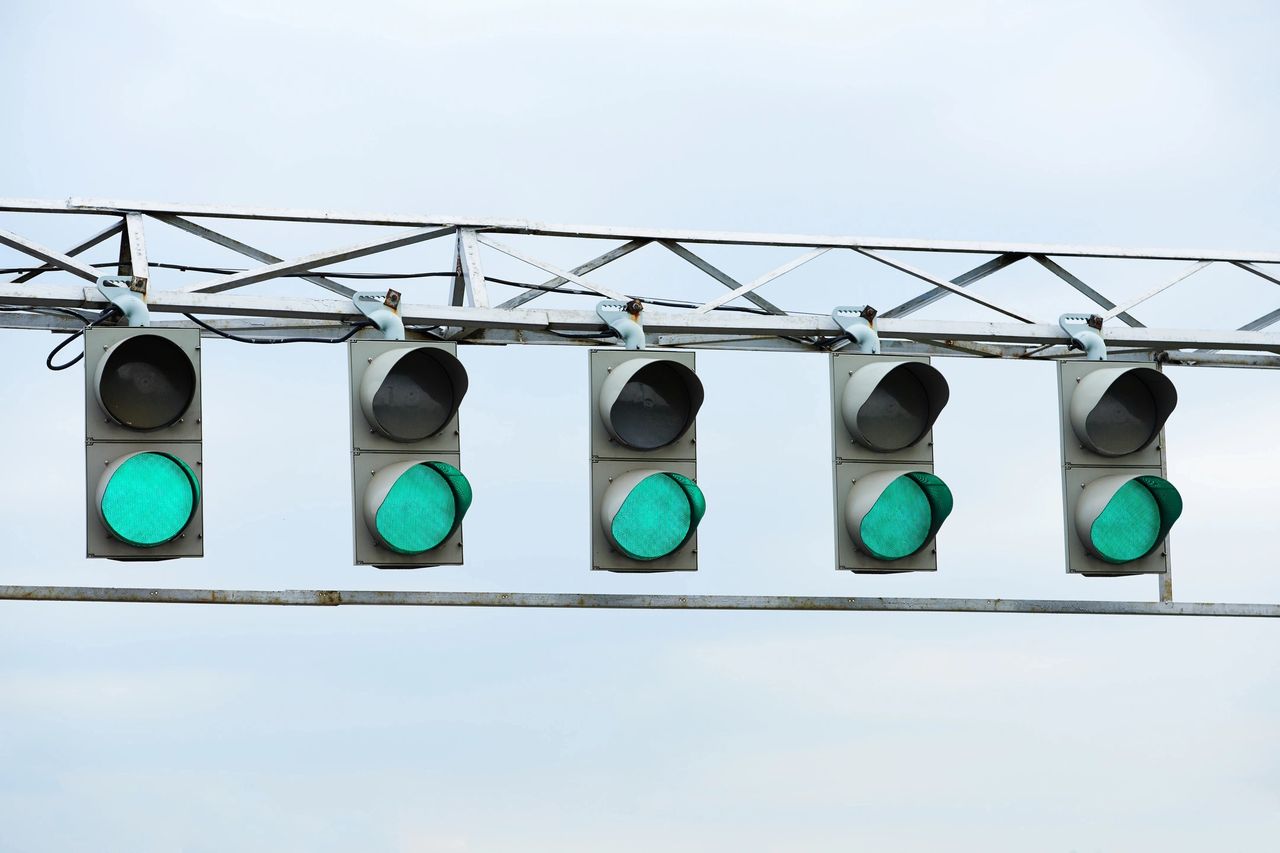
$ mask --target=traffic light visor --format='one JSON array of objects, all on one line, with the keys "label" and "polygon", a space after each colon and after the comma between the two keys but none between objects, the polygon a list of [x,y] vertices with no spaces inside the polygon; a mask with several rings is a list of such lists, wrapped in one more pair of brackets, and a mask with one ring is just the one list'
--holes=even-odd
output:
[{"label": "traffic light visor", "polygon": [[387,466],[376,472],[365,493],[365,520],[376,539],[389,549],[400,554],[420,554],[438,547],[458,528],[472,500],[472,492],[468,479],[456,468],[440,461],[399,463]]},{"label": "traffic light visor", "polygon": [[622,363],[611,371],[601,387],[599,398],[600,415],[610,435],[623,446],[638,450],[654,450],[672,444],[683,436],[693,424],[705,396],[702,384],[692,369],[674,360],[655,358],[637,358]]},{"label": "traffic light visor", "polygon": [[184,461],[170,454],[157,452],[137,452],[117,459],[105,468],[97,489],[97,506],[102,522],[114,537],[128,544],[143,548],[159,546],[179,536],[193,518],[200,499],[199,479]]},{"label": "traffic light visor", "polygon": [[1137,560],[1151,553],[1166,537],[1182,511],[1182,500],[1176,488],[1164,478],[1148,475],[1133,477],[1126,475],[1114,475],[1096,480],[1086,485],[1077,507],[1076,518],[1077,531],[1090,554],[1106,562],[1120,564]]},{"label": "traffic light visor", "polygon": [[1148,366],[1097,370],[1083,377],[1072,392],[1069,411],[1070,421],[1075,435],[1087,449],[1105,457],[1119,457],[1142,450],[1154,441],[1177,404],[1177,393],[1172,382],[1159,371]]},{"label": "traffic light visor", "polygon": [[877,471],[859,478],[850,491],[846,506],[846,527],[855,545],[865,553],[879,560],[892,561],[910,556],[921,550],[934,537],[953,508],[953,499],[950,489],[941,479],[930,473],[917,471]]},{"label": "traffic light visor", "polygon": [[854,371],[847,381],[840,401],[842,420],[853,439],[867,448],[880,452],[891,452],[904,449],[918,443],[929,431],[949,399],[949,386],[939,371],[927,363],[907,361],[886,361],[868,364]]},{"label": "traffic light visor", "polygon": [[682,547],[692,536],[706,509],[704,495],[694,481],[677,473],[656,471],[630,472],[616,479],[606,491],[602,505],[602,522],[608,538],[618,550],[631,559],[641,561],[655,560],[667,556]]},{"label": "traffic light visor", "polygon": [[409,442],[421,441],[441,431],[455,415],[468,388],[467,372],[456,357],[442,349],[423,346],[399,348],[385,352],[371,362],[361,381],[360,399],[363,412],[371,427],[394,441]]},{"label": "traffic light visor", "polygon": [[196,370],[191,360],[179,345],[167,338],[150,334],[137,334],[123,339],[113,345],[99,362],[95,378],[94,391],[99,404],[112,419],[124,426],[139,430],[156,430],[175,424],[189,408],[196,392]]}]

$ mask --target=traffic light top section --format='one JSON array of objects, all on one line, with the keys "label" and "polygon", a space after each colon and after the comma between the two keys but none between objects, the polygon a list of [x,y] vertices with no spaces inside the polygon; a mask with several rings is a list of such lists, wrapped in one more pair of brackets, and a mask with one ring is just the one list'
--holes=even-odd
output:
[{"label": "traffic light top section", "polygon": [[651,451],[666,447],[676,442],[689,431],[704,400],[703,386],[694,371],[682,362],[668,358],[639,357],[629,359],[613,367],[604,380],[598,395],[599,414],[606,429],[617,443],[632,450]]},{"label": "traffic light top section", "polygon": [[1177,393],[1172,382],[1159,371],[1149,367],[1119,367],[1095,370],[1080,378],[1071,394],[1069,408],[1069,421],[1076,436],[1084,447],[1101,456],[1114,458],[1136,453],[1149,446],[1159,435],[1167,419],[1177,405]]},{"label": "traffic light top section", "polygon": [[361,409],[370,426],[383,436],[400,443],[418,442],[437,434],[449,424],[456,414],[468,387],[467,373],[457,358],[445,350],[425,346],[407,347],[402,346],[382,353],[371,360],[361,379],[359,392]]},{"label": "traffic light top section", "polygon": [[403,341],[360,339],[349,343],[349,402],[353,451],[399,453],[457,453],[459,449],[459,409],[469,386],[467,371],[457,357],[455,342],[407,343]]},{"label": "traffic light top section", "polygon": [[196,441],[200,440],[200,370],[198,330],[111,327],[90,329],[86,334],[86,438],[93,441],[163,440]]},{"label": "traffic light top section", "polygon": [[120,425],[142,431],[160,429],[176,423],[188,409],[195,395],[196,373],[194,366],[179,346],[167,338],[149,334],[137,334],[113,344],[98,363],[95,380],[95,394],[104,411]]},{"label": "traffic light top section", "polygon": [[925,362],[875,359],[852,371],[841,394],[840,411],[845,428],[855,441],[868,449],[881,453],[891,453],[911,447],[926,436],[949,399],[949,386],[939,371]]}]

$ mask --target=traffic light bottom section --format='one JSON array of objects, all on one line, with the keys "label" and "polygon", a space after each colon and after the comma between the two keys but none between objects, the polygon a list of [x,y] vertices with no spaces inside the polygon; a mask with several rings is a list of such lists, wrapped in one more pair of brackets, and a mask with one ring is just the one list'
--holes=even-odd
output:
[{"label": "traffic light bottom section", "polygon": [[1150,554],[1163,542],[1182,511],[1182,499],[1176,488],[1165,479],[1152,475],[1112,475],[1095,480],[1086,485],[1077,510],[1077,528],[1090,555],[1111,564],[1123,564],[1138,560]]},{"label": "traffic light bottom section", "polygon": [[953,507],[952,493],[943,480],[929,471],[900,470],[874,470],[863,474],[852,482],[844,507],[845,526],[852,543],[858,551],[876,561],[890,563],[908,558],[924,549],[934,538]]},{"label": "traffic light bottom section", "polygon": [[200,500],[199,480],[189,465],[177,456],[161,452],[137,452],[122,456],[107,465],[99,482],[97,497],[99,517],[112,536],[124,543],[141,548],[153,548],[176,539],[187,527],[194,516]]},{"label": "traffic light bottom section", "polygon": [[459,469],[442,461],[415,460],[395,463],[377,470],[365,492],[364,513],[369,530],[380,544],[397,554],[410,555],[423,554],[440,546],[456,531],[472,501],[472,492],[469,482]]},{"label": "traffic light bottom section", "polygon": [[621,553],[632,560],[649,561],[666,557],[681,548],[692,536],[706,510],[705,496],[693,480],[678,473],[662,471],[638,471],[617,478],[606,492],[601,517],[609,540]]}]

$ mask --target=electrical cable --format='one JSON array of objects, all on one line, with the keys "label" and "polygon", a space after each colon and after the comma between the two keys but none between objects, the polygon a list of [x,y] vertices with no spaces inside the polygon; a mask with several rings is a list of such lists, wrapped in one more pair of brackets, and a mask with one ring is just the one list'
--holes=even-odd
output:
[{"label": "electrical cable", "polygon": [[183,313],[185,317],[200,327],[222,337],[238,342],[252,344],[314,343],[328,344],[345,342],[363,328],[374,326],[373,322],[366,320],[355,324],[342,336],[335,338],[302,337],[290,338],[254,338],[237,335],[217,328],[203,321],[191,314]]},{"label": "electrical cable", "polygon": [[[454,277],[457,273],[450,271],[430,271],[399,273],[361,272],[304,272],[283,274],[278,278],[303,278],[320,275],[334,279],[373,280],[400,280],[442,277]],[[545,285],[486,276],[486,281],[508,286],[551,293],[585,296],[600,296],[596,292],[584,289]],[[198,272],[219,275],[227,275],[246,271],[240,268],[214,267],[151,261],[149,267],[187,272]],[[697,308],[702,303],[654,297],[642,299],[646,304],[682,308]],[[16,267],[0,269],[0,275],[11,274],[23,274],[38,271],[48,272],[55,271],[45,267]],[[713,310],[768,314],[764,309],[722,305]],[[91,264],[95,268],[119,268],[119,262],[104,262]]]},{"label": "electrical cable", "polygon": [[80,319],[84,322],[84,326],[70,335],[51,350],[46,359],[46,367],[54,372],[68,369],[83,360],[85,354],[83,350],[74,358],[60,365],[54,365],[54,359],[58,353],[73,341],[82,336],[87,330],[112,317],[123,313],[117,306],[112,305],[102,310],[95,318],[88,320],[76,313],[69,310],[65,312]]}]

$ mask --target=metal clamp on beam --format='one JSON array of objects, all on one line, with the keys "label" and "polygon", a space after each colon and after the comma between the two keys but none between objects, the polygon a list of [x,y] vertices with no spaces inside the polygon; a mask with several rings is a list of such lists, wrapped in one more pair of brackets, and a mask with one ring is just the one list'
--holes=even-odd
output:
[{"label": "metal clamp on beam", "polygon": [[395,341],[405,341],[404,323],[398,312],[401,299],[401,293],[389,288],[385,294],[377,292],[357,292],[352,295],[351,299],[358,310],[377,326],[384,339]]},{"label": "metal clamp on beam", "polygon": [[839,306],[833,309],[831,314],[832,318],[840,327],[848,339],[857,347],[859,352],[865,354],[879,354],[881,350],[878,334],[873,324],[878,312],[872,306],[863,306]]},{"label": "metal clamp on beam", "polygon": [[640,350],[645,348],[645,334],[639,318],[644,306],[638,299],[632,299],[624,303],[619,300],[604,300],[597,304],[596,313],[606,324],[616,332],[621,339],[625,348],[629,350]]},{"label": "metal clamp on beam", "polygon": [[1107,347],[1101,333],[1104,318],[1095,314],[1088,315],[1080,314],[1062,314],[1059,319],[1059,325],[1070,338],[1071,348],[1083,350],[1087,360],[1098,361],[1107,361]]},{"label": "metal clamp on beam", "polygon": [[110,302],[119,309],[125,318],[129,327],[148,327],[150,323],[149,310],[145,301],[146,291],[146,279],[139,279],[132,276],[107,276],[96,278],[96,289]]}]

